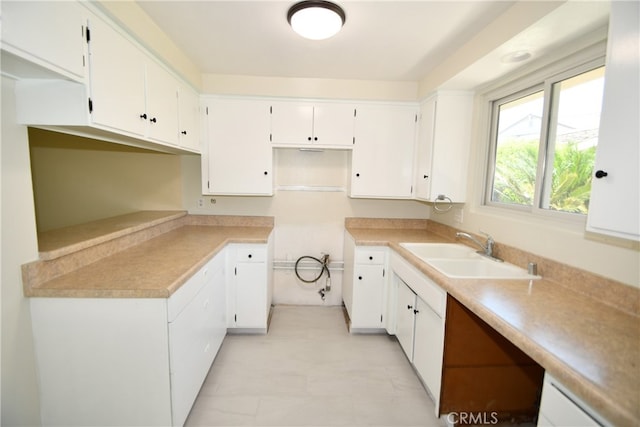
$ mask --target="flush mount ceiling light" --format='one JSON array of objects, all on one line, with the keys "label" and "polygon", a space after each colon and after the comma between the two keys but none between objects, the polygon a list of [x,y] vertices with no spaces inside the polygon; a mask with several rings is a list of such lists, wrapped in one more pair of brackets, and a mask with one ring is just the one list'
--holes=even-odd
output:
[{"label": "flush mount ceiling light", "polygon": [[505,55],[501,58],[501,62],[506,63],[515,63],[522,62],[528,60],[532,56],[530,52],[528,51],[514,51],[516,52],[512,52]]},{"label": "flush mount ceiling light", "polygon": [[331,37],[339,32],[345,21],[346,17],[344,11],[340,6],[328,1],[323,1],[307,0],[295,4],[288,10],[287,19],[293,30],[300,35],[308,39],[317,40],[321,40]]}]

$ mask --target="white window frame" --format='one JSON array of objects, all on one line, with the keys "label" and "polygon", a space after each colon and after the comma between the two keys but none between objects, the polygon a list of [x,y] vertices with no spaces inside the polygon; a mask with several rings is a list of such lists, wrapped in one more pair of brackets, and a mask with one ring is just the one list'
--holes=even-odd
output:
[{"label": "white window frame", "polygon": [[[545,164],[554,159],[549,157],[554,153],[547,150],[548,145],[547,140],[550,120],[551,90],[553,84],[605,65],[605,55],[601,48],[595,48],[572,55],[549,66],[539,69],[499,87],[486,90],[480,94],[485,110],[486,135],[485,154],[486,167],[483,182],[483,187],[481,205],[502,212],[515,212],[526,215],[530,215],[541,218],[551,218],[581,224],[586,224],[586,215],[553,210],[540,207],[545,187],[549,185],[545,172]],[[496,112],[498,105],[497,101],[507,102],[541,90],[544,91],[544,101],[541,136],[540,136],[534,198],[532,206],[527,206],[503,203],[492,201],[493,182],[495,169],[495,159],[497,138],[495,136],[497,116]]]}]

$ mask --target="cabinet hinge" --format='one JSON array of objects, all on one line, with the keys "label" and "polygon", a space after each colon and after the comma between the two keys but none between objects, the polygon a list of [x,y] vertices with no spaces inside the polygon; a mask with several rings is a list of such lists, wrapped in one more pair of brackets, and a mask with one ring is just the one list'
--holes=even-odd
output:
[{"label": "cabinet hinge", "polygon": [[383,321],[383,316],[381,313],[380,320],[381,324]]},{"label": "cabinet hinge", "polygon": [[383,269],[382,272],[382,277],[385,277],[385,271],[387,270]]},{"label": "cabinet hinge", "polygon": [[88,26],[85,31],[86,41],[88,43],[89,43],[91,39],[90,34],[90,29]]},{"label": "cabinet hinge", "polygon": [[352,139],[352,144],[355,144],[355,135]]},{"label": "cabinet hinge", "polygon": [[415,121],[417,124],[418,120],[418,114],[416,114],[415,117]]},{"label": "cabinet hinge", "polygon": [[89,113],[92,113],[93,109],[93,104],[91,98],[88,98],[88,105]]},{"label": "cabinet hinge", "polygon": [[234,322],[237,322],[237,316],[238,315],[234,314]]},{"label": "cabinet hinge", "polygon": [[207,188],[210,189],[210,181],[207,181]]},{"label": "cabinet hinge", "polygon": [[270,142],[272,142],[272,134],[270,134],[269,137]]},{"label": "cabinet hinge", "polygon": [[237,275],[237,267],[234,267],[234,275],[238,276]]},{"label": "cabinet hinge", "polygon": [[354,109],[354,117],[358,116],[357,115],[357,109]]},{"label": "cabinet hinge", "polygon": [[273,112],[273,108],[274,107],[270,106],[270,114],[274,113]]}]

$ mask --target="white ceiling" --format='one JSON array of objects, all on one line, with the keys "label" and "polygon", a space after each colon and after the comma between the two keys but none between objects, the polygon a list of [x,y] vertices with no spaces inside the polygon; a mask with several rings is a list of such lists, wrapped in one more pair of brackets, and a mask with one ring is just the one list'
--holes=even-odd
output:
[{"label": "white ceiling", "polygon": [[[344,8],[347,18],[342,31],[332,38],[320,41],[312,41],[301,38],[290,29],[286,19],[287,9],[297,1],[195,1],[139,0],[138,4],[205,74],[233,74],[237,75],[402,81],[420,81],[428,72],[510,7],[515,2],[498,0],[442,1],[371,1],[349,0],[336,1]],[[591,7],[589,13],[567,16],[572,21],[565,25],[556,19],[551,25],[559,27],[538,31],[531,29],[525,39],[531,49],[544,49],[560,40],[573,37],[606,23],[608,8]],[[569,2],[576,4],[593,4],[609,2]]]}]

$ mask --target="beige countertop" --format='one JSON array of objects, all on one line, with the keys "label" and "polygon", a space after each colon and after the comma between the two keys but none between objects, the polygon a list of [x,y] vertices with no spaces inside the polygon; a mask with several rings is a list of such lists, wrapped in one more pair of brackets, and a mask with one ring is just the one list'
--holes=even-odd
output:
[{"label": "beige countertop", "polygon": [[[273,219],[255,221],[248,216],[229,221],[209,220],[205,217],[187,216],[171,212],[163,216],[140,211],[132,216],[127,215],[107,220],[102,220],[64,233],[64,241],[71,242],[69,246],[51,245],[47,258],[23,266],[24,295],[30,297],[62,297],[163,298],[169,297],[188,279],[229,243],[266,243],[273,228]],[[91,235],[92,244],[82,242],[74,236]],[[159,217],[165,218],[159,222],[168,225],[159,235],[157,231]],[[144,225],[147,220],[156,227],[148,227]]]},{"label": "beige countertop", "polygon": [[362,228],[350,227],[347,223],[347,230],[355,240],[356,245],[377,245],[388,246],[437,283],[446,291],[539,363],[542,367],[615,425],[640,426],[640,318],[544,278],[536,281],[522,280],[488,280],[450,279],[428,265],[398,244],[402,242],[437,242],[450,241],[440,235],[424,230]]}]

